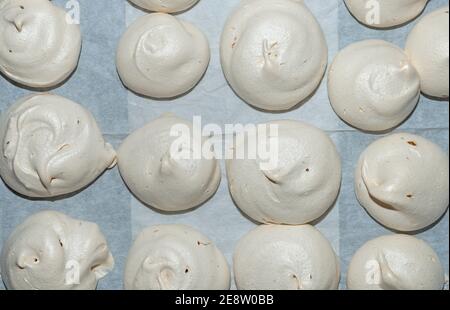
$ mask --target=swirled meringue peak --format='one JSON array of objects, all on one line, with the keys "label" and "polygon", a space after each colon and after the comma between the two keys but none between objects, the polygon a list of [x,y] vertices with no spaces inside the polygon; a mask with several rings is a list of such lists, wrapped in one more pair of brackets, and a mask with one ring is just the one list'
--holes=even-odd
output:
[{"label": "swirled meringue peak", "polygon": [[207,158],[201,154],[197,157],[194,144],[198,143],[203,146],[207,139],[197,142],[193,134],[193,127],[192,123],[179,118],[171,114],[165,114],[133,133],[123,142],[118,152],[118,166],[123,179],[131,191],[144,203],[159,210],[170,212],[185,211],[200,206],[215,194],[221,179],[221,173],[219,163],[214,157]]},{"label": "swirled meringue peak", "polygon": [[137,238],[131,249],[127,260],[124,278],[124,286],[126,290],[228,290],[230,286],[230,271],[225,258],[216,246],[204,235],[192,228],[184,225],[163,225],[147,228]]},{"label": "swirled meringue peak", "polygon": [[338,288],[340,277],[340,266],[338,258],[329,242],[317,229],[310,225],[298,226],[270,225],[262,225],[250,232],[240,240],[235,250],[233,262],[236,285],[239,290],[334,290]]},{"label": "swirled meringue peak", "polygon": [[426,228],[437,221],[448,210],[449,200],[449,162],[448,155],[443,152],[440,147],[422,137],[406,133],[398,133],[383,138],[370,145],[361,156],[355,174],[355,184],[357,197],[361,204],[374,219],[391,229],[408,232],[416,231]]},{"label": "swirled meringue peak", "polygon": [[161,12],[168,13],[174,13],[184,11],[190,8],[196,4],[200,0],[129,0],[134,4],[144,9],[151,11]]},{"label": "swirled meringue peak", "polygon": [[445,275],[443,267],[437,254],[427,243],[414,237],[407,235],[391,235],[380,237],[370,241],[357,251],[350,264],[347,279],[347,285],[349,289],[354,290],[442,290],[445,283]]},{"label": "swirled meringue peak", "polygon": [[[335,201],[340,190],[341,176],[341,160],[334,143],[324,132],[312,126],[300,122],[284,120],[268,123],[267,126],[278,126],[277,136],[268,135],[266,139],[257,139],[258,149],[262,149],[266,145],[272,145],[270,152],[270,165],[265,166],[266,160],[261,153],[254,157],[238,158],[227,160],[226,164],[229,188],[235,203],[243,212],[256,221],[263,223],[301,225],[314,221],[326,213]],[[246,131],[237,135],[236,149],[250,149],[253,143],[251,136]]]},{"label": "swirled meringue peak", "polygon": [[16,228],[4,245],[1,256],[1,269],[2,279],[8,289],[21,290],[96,290],[98,280],[106,276],[114,268],[114,260],[108,248],[106,240],[96,224],[73,219],[61,213],[52,211],[44,211],[31,216]]},{"label": "swirled meringue peak", "polygon": [[0,4],[0,72],[13,81],[32,88],[47,88],[54,87],[66,80],[75,69],[77,65],[81,49],[81,34],[79,25],[71,22],[64,10],[54,5],[48,0],[2,0]]},{"label": "swirled meringue peak", "polygon": [[244,0],[229,18],[223,32],[221,42],[221,58],[223,70],[228,81],[236,93],[245,101],[251,105],[264,110],[273,111],[288,110],[305,100],[313,93],[320,83],[326,70],[328,51],[323,31],[314,17],[302,1],[288,0]]},{"label": "swirled meringue peak", "polygon": [[1,116],[0,123],[0,174],[5,183],[16,192],[25,196],[37,198],[46,198],[55,197],[75,192],[82,189],[91,183],[109,167],[113,167],[116,162],[116,154],[111,145],[105,142],[93,116],[84,108],[80,105],[60,96],[48,94],[41,94],[23,97]]},{"label": "swirled meringue peak", "polygon": [[119,43],[116,60],[118,72],[125,86],[136,93],[153,98],[172,98],[183,94],[191,90],[200,81],[208,66],[210,58],[209,44],[204,34],[192,24],[180,20],[173,16],[162,13],[155,13],[142,16],[130,26],[122,37]]},{"label": "swirled meringue peak", "polygon": [[351,14],[361,23],[374,28],[387,28],[399,26],[411,21],[422,13],[429,0],[379,0],[375,1],[367,0],[345,0],[346,5]]},{"label": "swirled meringue peak", "polygon": [[421,88],[423,93],[433,97],[445,99],[449,99],[449,6],[445,6],[429,14],[422,18],[409,35],[406,44],[406,52],[410,58],[412,63],[418,71],[421,79]]},{"label": "swirled meringue peak", "polygon": [[367,40],[352,44],[345,48],[338,54],[330,67],[328,81],[328,91],[331,104],[336,113],[346,122],[359,129],[372,132],[389,130],[399,125],[408,118],[417,105],[420,95],[420,77],[403,50],[392,44],[381,40]]}]

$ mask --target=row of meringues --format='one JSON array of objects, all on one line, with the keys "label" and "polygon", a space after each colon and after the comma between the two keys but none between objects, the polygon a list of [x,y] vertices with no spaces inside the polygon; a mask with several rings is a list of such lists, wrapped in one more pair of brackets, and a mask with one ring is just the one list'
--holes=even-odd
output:
[{"label": "row of meringues", "polygon": [[[117,162],[121,176],[132,193],[145,204],[161,211],[174,212],[191,210],[202,205],[215,194],[221,181],[220,154],[213,149],[222,145],[222,139],[218,144],[211,141],[217,137],[194,127],[192,122],[181,119],[172,114],[165,114],[129,135],[123,142],[117,153],[110,144],[106,143],[92,114],[82,106],[61,96],[49,94],[35,94],[23,98],[9,108],[0,118],[0,139],[1,143],[0,176],[11,189],[24,196],[35,198],[53,198],[75,193],[90,185],[108,168],[113,168]],[[226,168],[230,193],[237,206],[253,220],[262,223],[300,225],[313,222],[324,215],[335,203],[340,191],[342,178],[341,159],[334,143],[325,132],[308,124],[291,120],[281,120],[258,125],[233,134],[225,149]],[[407,133],[395,133],[379,139],[370,145],[361,155],[355,169],[355,190],[359,201],[372,217],[382,224],[397,231],[410,232],[425,229],[442,217],[449,205],[449,156],[437,145],[422,137]]]},{"label": "row of meringues", "polygon": [[[220,48],[223,71],[233,90],[246,102],[262,110],[273,111],[289,110],[310,98],[321,82],[327,68],[328,50],[324,34],[314,16],[301,1],[283,0],[246,0],[234,11],[224,27]],[[419,101],[420,91],[432,97],[448,100],[449,92],[448,6],[439,9],[424,17],[414,28],[408,38],[405,51],[390,43],[379,40],[370,40],[354,43],[340,52],[331,66],[328,77],[329,97],[335,112],[347,123],[361,130],[378,132],[395,128],[410,116]],[[192,89],[204,75],[210,60],[209,44],[203,33],[193,25],[166,13],[152,13],[138,18],[126,31],[118,44],[116,62],[119,75],[125,86],[132,91],[153,98],[173,98],[184,94]],[[46,0],[18,2],[14,0],[5,8],[1,8],[0,12],[11,20],[11,24],[0,24],[0,29],[8,39],[4,43],[9,52],[0,54],[0,72],[17,83],[32,87],[45,88],[60,85],[76,68],[81,48],[81,34],[78,24],[67,24],[67,14]],[[381,19],[406,21],[394,14],[406,14],[408,20],[420,13],[427,2],[423,0],[410,11],[392,4],[393,1],[381,1]],[[195,1],[160,4],[150,1],[135,1],[145,8],[172,12],[191,6]],[[364,11],[357,2],[346,0],[347,4],[355,16],[361,16]],[[42,29],[41,19],[53,20]],[[34,16],[23,22],[25,14]],[[385,20],[380,26],[391,26]],[[35,26],[41,31],[31,31]]]},{"label": "row of meringues", "polygon": [[[49,94],[37,94],[20,99],[0,118],[0,135],[1,143],[0,174],[6,184],[20,194],[32,197],[50,198],[78,191],[91,183],[108,167],[113,167],[118,159],[121,174],[131,191],[146,204],[165,211],[177,211],[190,209],[203,203],[215,193],[220,181],[219,162],[214,158],[193,158],[192,146],[184,142],[175,144],[179,137],[171,135],[172,131],[188,129],[188,137],[192,135],[192,124],[173,115],[165,115],[134,132],[122,143],[117,156],[112,147],[105,142],[92,115],[80,105],[62,97]],[[311,222],[325,214],[337,198],[341,182],[341,160],[334,144],[327,134],[312,126],[296,121],[275,121],[277,132],[252,142],[266,147],[275,138],[274,158],[246,157],[227,160],[229,188],[236,204],[254,220],[268,224],[290,224],[294,226],[262,226],[245,238],[235,255],[235,271],[238,288],[336,288],[339,281],[339,265],[330,244],[311,226],[295,226]],[[374,218],[386,226],[401,231],[414,231],[428,227],[442,216],[448,208],[449,176],[448,156],[438,146],[424,138],[406,133],[398,133],[379,139],[361,155],[355,174],[355,187],[359,201]],[[5,245],[2,257],[3,279],[9,288],[38,288],[95,288],[96,279],[104,275],[113,262],[103,238],[95,226],[71,220],[55,212],[46,212],[33,217],[17,228]],[[194,285],[197,271],[201,273],[200,280],[211,276],[214,280],[206,288],[226,288],[229,284],[229,273],[222,256],[207,239],[185,227],[169,228],[151,228],[137,241],[138,245],[131,251],[125,279],[125,288],[205,288]],[[369,244],[355,259],[348,278],[350,288],[442,288],[442,267],[436,255],[428,246],[412,237],[398,235],[384,238]],[[68,263],[73,267],[68,274],[78,279],[71,271],[92,269],[91,273],[80,272],[86,279],[78,285],[64,286],[61,281],[61,275],[48,269]],[[253,135],[246,131],[236,135],[232,148],[249,150]],[[193,245],[201,254],[208,263],[197,264],[191,253]],[[71,259],[56,264],[53,255],[57,257],[79,258],[80,262]],[[90,260],[80,258],[80,253],[89,253]],[[201,143],[206,146],[208,138],[203,137]],[[292,262],[292,270],[286,267],[286,262]],[[74,234],[65,234],[65,228]],[[170,253],[163,253],[159,246]],[[171,262],[165,267],[165,259]],[[45,278],[49,274],[57,278]],[[178,259],[187,256],[186,261]]]},{"label": "row of meringues", "polygon": [[[386,29],[403,25],[414,19],[422,13],[429,0],[414,0],[416,1],[404,0],[395,1],[387,0],[379,0],[374,2],[367,0],[344,0],[344,1],[352,15],[361,23],[373,28]],[[186,11],[195,5],[200,0],[128,0],[132,3],[145,10],[172,13],[176,13]],[[255,0],[248,0],[245,2],[250,2]]]},{"label": "row of meringues", "polygon": [[[16,228],[3,247],[0,262],[2,279],[8,289],[29,290],[41,290],[96,289],[98,281],[106,276],[114,267],[114,260],[103,235],[96,224],[77,220],[55,211],[44,211],[31,216]],[[340,262],[328,240],[315,227],[308,225],[294,226],[272,225],[262,225],[245,235],[236,246],[233,259],[234,277],[237,288],[244,290],[331,290],[339,288],[340,276]],[[225,257],[209,238],[191,227],[183,225],[161,225],[147,228],[140,233],[129,251],[124,273],[124,288],[129,290],[230,290],[231,274]],[[442,290],[446,281],[443,267],[437,254],[426,242],[409,235],[388,235],[369,241],[357,251],[350,263],[347,276],[347,288],[355,290],[386,289]]]}]

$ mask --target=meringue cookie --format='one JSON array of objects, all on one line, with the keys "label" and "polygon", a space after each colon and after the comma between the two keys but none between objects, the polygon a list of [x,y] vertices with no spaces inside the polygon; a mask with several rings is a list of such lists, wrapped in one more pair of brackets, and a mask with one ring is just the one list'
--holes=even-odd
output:
[{"label": "meringue cookie", "polygon": [[114,167],[116,160],[116,155],[111,145],[106,143],[91,113],[81,106],[65,98],[49,94],[40,94],[25,97],[21,99],[10,108],[0,119],[0,174],[5,183],[15,191],[25,196],[39,198],[47,198],[59,196],[75,192],[85,187],[91,183],[108,168]]},{"label": "meringue cookie", "polygon": [[335,111],[344,121],[357,128],[368,131],[384,131],[400,125],[414,110],[419,100],[420,94],[420,78],[416,70],[412,65],[403,50],[392,44],[381,40],[366,40],[349,45],[338,54],[330,68],[328,80],[328,89],[330,101]]},{"label": "meringue cookie", "polygon": [[104,277],[113,269],[114,261],[103,235],[96,224],[77,220],[58,212],[50,211],[44,211],[31,216],[15,229],[3,247],[1,258],[1,267],[2,279],[8,289],[19,290],[96,290],[98,280]]},{"label": "meringue cookie", "polygon": [[275,111],[288,110],[306,99],[313,93],[320,83],[326,70],[328,53],[327,46],[323,32],[318,23],[306,6],[301,1],[287,0],[244,0],[227,21],[221,40],[221,58],[223,70],[228,81],[236,93],[245,101],[251,105],[264,110]]},{"label": "meringue cookie", "polygon": [[119,43],[116,60],[118,72],[125,86],[136,93],[155,98],[169,98],[181,95],[191,90],[200,81],[208,66],[210,58],[209,44],[204,34],[192,24],[178,19],[170,15],[161,13],[155,13],[141,17],[131,25],[122,37]]},{"label": "meringue cookie", "polygon": [[361,23],[374,28],[388,28],[402,25],[414,19],[422,13],[428,1],[429,0],[378,0],[374,1],[368,0],[345,0],[346,5],[351,14]]},{"label": "meringue cookie", "polygon": [[147,10],[154,11],[169,13],[174,13],[184,11],[190,8],[196,4],[200,0],[129,0],[134,4],[142,8]]},{"label": "meringue cookie", "polygon": [[163,225],[149,228],[143,231],[138,237],[131,249],[127,260],[124,279],[124,286],[126,290],[228,290],[230,286],[230,271],[224,256],[214,244],[207,237],[190,227],[182,225]]},{"label": "meringue cookie", "polygon": [[241,290],[333,290],[338,288],[340,277],[340,270],[339,261],[331,245],[317,229],[310,225],[298,226],[288,226],[262,225],[247,234],[237,245],[234,256],[234,272],[237,288]]},{"label": "meringue cookie", "polygon": [[410,58],[412,63],[418,71],[421,78],[421,89],[424,94],[434,97],[448,99],[449,95],[449,7],[447,6],[435,11],[422,18],[409,35],[406,45],[406,52]]},{"label": "meringue cookie", "polygon": [[49,0],[2,0],[0,4],[0,72],[13,81],[26,86],[36,88],[47,88],[56,86],[68,78],[77,66],[81,48],[81,34],[79,25],[69,22],[64,10],[54,5]]},{"label": "meringue cookie", "polygon": [[[226,160],[229,188],[235,202],[240,209],[254,220],[262,223],[291,224],[295,225],[308,223],[317,219],[325,213],[334,203],[339,192],[341,179],[341,164],[340,157],[332,140],[322,131],[312,126],[296,121],[275,121],[267,124],[267,126],[278,126],[278,136],[257,139],[258,149],[271,139],[275,139],[278,149],[271,149],[272,162],[276,154],[278,161],[272,163],[270,167],[263,167],[264,159],[258,153],[256,159],[252,158]],[[252,142],[248,132],[238,134],[236,141],[236,149],[249,149]]]},{"label": "meringue cookie", "polygon": [[445,283],[445,275],[443,267],[438,256],[432,248],[425,242],[409,235],[390,235],[377,238],[365,244],[362,248],[357,251],[350,264],[347,279],[347,285],[349,289],[354,290],[442,290]]},{"label": "meringue cookie", "polygon": [[205,158],[201,153],[197,159],[194,143],[199,142],[203,145],[208,140],[197,141],[193,134],[193,124],[170,114],[165,114],[130,135],[123,143],[118,152],[118,165],[122,176],[131,191],[144,203],[157,209],[170,212],[185,211],[196,207],[202,204],[215,194],[220,182],[221,173],[218,161],[214,158]]},{"label": "meringue cookie", "polygon": [[388,136],[375,142],[366,149],[361,156],[355,174],[355,184],[357,197],[361,204],[373,218],[389,228],[399,231],[417,231],[427,227],[436,222],[447,210],[449,203],[449,158],[438,146],[422,137],[405,133],[401,133]]}]

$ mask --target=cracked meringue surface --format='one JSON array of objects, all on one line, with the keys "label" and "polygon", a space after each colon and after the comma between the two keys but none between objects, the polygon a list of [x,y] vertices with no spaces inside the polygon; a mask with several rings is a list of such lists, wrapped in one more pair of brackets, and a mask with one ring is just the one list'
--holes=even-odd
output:
[{"label": "cracked meringue surface", "polygon": [[416,70],[403,50],[393,44],[380,40],[366,40],[352,44],[345,48],[337,55],[330,68],[328,79],[328,91],[331,104],[338,116],[350,125],[365,131],[384,131],[389,130],[399,125],[411,115],[418,103],[420,95],[420,78]]},{"label": "cracked meringue surface", "polygon": [[379,28],[387,28],[399,26],[411,21],[421,14],[428,2],[428,0],[379,0],[375,1],[367,0],[345,0],[345,4],[352,15],[360,22],[370,27]]},{"label": "cracked meringue surface", "polygon": [[142,8],[150,11],[154,11],[168,13],[175,13],[187,10],[196,4],[200,0],[129,0],[134,4]]},{"label": "cracked meringue surface", "polygon": [[319,85],[324,75],[327,64],[328,50],[323,31],[315,18],[302,1],[288,0],[243,0],[228,19],[221,38],[221,57],[222,67],[229,84],[240,97],[249,104],[262,110],[275,111],[289,110],[310,97]]},{"label": "cracked meringue surface", "polygon": [[190,210],[201,205],[214,195],[220,183],[221,173],[219,164],[215,157],[208,158],[201,153],[197,153],[196,148],[198,142],[201,148],[209,140],[205,138],[197,142],[193,132],[193,124],[172,114],[165,114],[133,133],[123,142],[118,151],[118,164],[121,175],[127,185],[137,198],[147,205],[162,211],[175,212]]},{"label": "cracked meringue surface", "polygon": [[399,231],[409,232],[421,230],[428,227],[437,221],[447,211],[449,203],[449,162],[448,155],[438,146],[426,139],[416,135],[405,133],[398,133],[380,139],[369,146],[360,157],[355,174],[355,188],[358,200],[361,204],[374,219],[389,228]]},{"label": "cracked meringue surface", "polygon": [[195,26],[168,14],[160,13],[155,13],[140,17],[129,27],[120,40],[117,52],[116,60],[118,72],[125,86],[136,93],[153,98],[173,98],[184,94],[194,88],[201,79],[206,71],[209,64],[210,56],[209,44],[205,35]]},{"label": "cracked meringue surface", "polygon": [[235,158],[226,162],[228,181],[230,192],[237,206],[247,215],[254,220],[263,223],[300,225],[311,222],[325,214],[335,201],[340,190],[341,178],[341,160],[333,141],[321,130],[310,125],[295,121],[284,120],[267,123],[266,128],[275,125],[278,129],[276,134],[272,136],[261,137],[255,142],[249,132],[240,133],[236,139],[236,150],[249,150],[254,143],[258,145],[258,150],[265,149],[270,146],[268,154],[257,153],[255,157]]},{"label": "cracked meringue surface", "polygon": [[114,260],[108,248],[105,238],[96,224],[71,218],[64,214],[53,211],[44,211],[31,216],[16,228],[4,245],[1,256],[1,269],[2,279],[8,289],[13,290],[95,290],[99,280],[107,275],[114,268]]},{"label": "cracked meringue surface", "polygon": [[127,261],[124,278],[124,287],[128,290],[228,290],[230,286],[230,271],[224,256],[209,238],[189,226],[181,225],[161,225],[145,229],[137,238],[130,251]]},{"label": "cracked meringue surface", "polygon": [[263,225],[253,230],[241,239],[236,247],[233,260],[234,264],[234,272],[237,288],[241,290],[334,290],[338,288],[340,277],[340,271],[339,260],[329,242],[317,229],[310,225],[296,226],[270,225]]},{"label": "cracked meringue surface", "polygon": [[24,97],[9,108],[0,118],[0,175],[6,184],[16,192],[27,197],[40,198],[47,198],[70,194],[82,189],[91,183],[108,168],[112,168],[116,162],[116,154],[112,146],[106,143],[94,118],[90,112],[80,105],[63,97],[50,94],[38,94]]},{"label": "cracked meringue surface", "polygon": [[407,40],[406,47],[406,52],[419,73],[421,80],[421,86],[422,92],[429,96],[448,100],[449,96],[449,7],[445,6],[423,17],[410,33]]},{"label": "cracked meringue surface", "polygon": [[352,290],[442,290],[445,283],[445,271],[436,252],[425,242],[412,236],[406,235],[390,235],[380,237],[370,241],[357,251],[351,261],[348,272],[347,281],[347,287]]},{"label": "cracked meringue surface", "polygon": [[50,88],[58,85],[68,78],[77,66],[81,48],[81,34],[79,25],[69,21],[64,10],[54,5],[49,0],[2,0],[0,4],[0,72],[13,81],[25,86],[36,88]]}]

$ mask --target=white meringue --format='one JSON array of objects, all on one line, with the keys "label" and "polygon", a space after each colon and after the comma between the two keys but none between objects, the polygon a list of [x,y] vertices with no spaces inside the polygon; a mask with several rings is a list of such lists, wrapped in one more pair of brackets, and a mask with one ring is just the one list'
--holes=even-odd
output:
[{"label": "white meringue", "polygon": [[126,266],[124,280],[124,286],[126,290],[228,290],[230,286],[230,271],[224,256],[214,244],[205,236],[191,227],[180,225],[162,225],[148,228],[140,234],[130,250]]},{"label": "white meringue", "polygon": [[121,38],[117,51],[116,61],[118,72],[124,84],[131,90],[139,94],[155,98],[169,98],[181,95],[191,90],[200,81],[208,66],[210,58],[210,53],[208,40],[202,32],[193,25],[170,15],[161,13],[155,13],[141,17],[130,26]]},{"label": "white meringue", "polygon": [[142,8],[147,10],[161,12],[170,13],[174,13],[184,11],[190,8],[196,4],[200,0],[129,0],[134,4]]},{"label": "white meringue", "polygon": [[390,235],[377,238],[367,243],[360,249],[356,253],[351,261],[348,272],[347,281],[348,288],[352,290],[442,290],[445,282],[445,275],[443,267],[438,256],[432,248],[425,242],[409,235]]},{"label": "white meringue", "polygon": [[79,25],[72,23],[68,23],[68,19],[64,10],[54,5],[49,0],[2,0],[0,4],[0,72],[10,79],[20,84],[35,88],[47,88],[56,86],[68,78],[77,66],[81,48],[81,34]]},{"label": "white meringue", "polygon": [[[341,176],[341,164],[340,157],[332,140],[322,131],[312,126],[300,122],[299,121],[276,121],[266,124],[278,126],[278,135],[272,137],[268,136],[266,140],[275,139],[278,145],[278,150],[271,150],[271,156],[278,155],[278,160],[267,170],[261,164],[265,162],[258,153],[255,160],[251,158],[227,160],[227,173],[230,192],[236,204],[243,212],[256,221],[263,223],[286,224],[298,225],[312,222],[324,214],[334,203],[340,190]],[[248,133],[240,133],[237,138],[236,149],[249,149],[251,142]],[[266,142],[261,138],[257,140],[258,148]]]},{"label": "white meringue", "polygon": [[412,65],[403,50],[388,42],[379,40],[367,40],[352,44],[342,50],[336,57],[329,70],[328,85],[329,98],[333,108],[340,118],[356,128],[367,131],[384,131],[400,125],[414,110],[419,100],[420,94],[420,78],[416,70]]},{"label": "white meringue", "polygon": [[60,196],[78,191],[91,183],[109,167],[114,167],[116,160],[116,155],[111,145],[105,142],[96,122],[91,113],[81,106],[65,98],[49,94],[38,94],[22,98],[3,114],[0,120],[0,174],[5,183],[15,191],[28,197],[45,198]]},{"label": "white meringue", "polygon": [[244,0],[229,18],[223,32],[221,42],[221,58],[223,70],[228,81],[236,93],[245,101],[251,105],[264,110],[275,111],[288,110],[306,99],[313,93],[320,83],[326,70],[328,53],[326,41],[322,29],[314,17],[302,1],[288,0]]},{"label": "white meringue", "polygon": [[240,240],[236,248],[234,256],[234,272],[237,288],[241,290],[333,290],[338,288],[340,277],[340,271],[339,260],[329,242],[317,229],[310,225],[298,226],[290,226],[262,225],[252,231]]},{"label": "white meringue", "polygon": [[418,71],[421,78],[421,89],[424,94],[434,97],[448,99],[449,95],[449,7],[445,6],[423,17],[413,29],[407,40],[406,47],[406,52],[410,58],[412,63]]},{"label": "white meringue", "polygon": [[351,14],[360,22],[370,27],[377,28],[388,28],[402,25],[414,19],[422,13],[429,0],[375,0],[377,1],[369,0],[345,0],[346,5]]},{"label": "white meringue", "polygon": [[355,184],[357,197],[361,204],[368,212],[374,218],[382,224],[397,231],[417,231],[427,227],[436,222],[447,210],[449,203],[449,158],[438,146],[422,137],[406,133],[398,133],[383,138],[370,145],[361,156],[355,174]]},{"label": "white meringue", "polygon": [[98,280],[104,277],[113,269],[114,261],[103,235],[96,224],[73,219],[61,213],[52,211],[44,211],[31,216],[15,229],[3,247],[1,258],[1,267],[2,279],[8,289],[19,290],[96,290]]},{"label": "white meringue", "polygon": [[[206,158],[201,154],[197,159],[194,149],[193,124],[170,114],[165,114],[130,135],[123,143],[118,152],[118,165],[122,176],[131,191],[144,203],[159,210],[173,212],[189,210],[202,204],[215,194],[221,180],[221,171],[218,161],[214,158],[210,159]],[[183,130],[186,136],[180,136],[178,129]],[[201,143],[202,147],[207,139],[202,139]],[[178,146],[179,139],[183,140]]]}]

